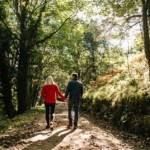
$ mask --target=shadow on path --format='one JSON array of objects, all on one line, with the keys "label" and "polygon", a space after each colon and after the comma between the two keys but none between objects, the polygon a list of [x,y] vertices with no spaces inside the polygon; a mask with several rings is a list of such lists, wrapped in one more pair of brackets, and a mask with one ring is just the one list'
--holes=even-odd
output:
[{"label": "shadow on path", "polygon": [[128,138],[128,134],[124,134],[126,135],[126,141],[122,136],[122,132],[113,129],[108,127],[107,123],[99,122],[99,120],[95,119],[95,116],[89,116],[88,113],[81,114],[80,118],[79,119],[79,128],[73,132],[73,130],[70,130],[66,129],[66,124],[68,123],[67,112],[67,105],[64,105],[64,103],[58,103],[57,106],[55,119],[54,124],[54,129],[52,133],[49,129],[45,129],[45,114],[43,113],[40,117],[36,124],[35,129],[35,130],[31,136],[27,138],[23,139],[23,143],[16,145],[10,149],[8,150],[16,150],[16,149],[20,150],[24,149],[25,150],[149,150],[149,149],[139,146],[138,140],[134,143],[138,146],[133,145],[130,138]]},{"label": "shadow on path", "polygon": [[[58,131],[58,132],[55,133],[50,136],[47,135],[47,139],[46,137],[33,143],[27,147],[23,149],[26,150],[36,150],[40,148],[40,150],[50,150],[52,149],[60,143],[61,143],[62,140],[68,135],[74,131],[72,130],[64,129],[63,127],[63,129]],[[41,136],[40,134],[39,137]]]}]

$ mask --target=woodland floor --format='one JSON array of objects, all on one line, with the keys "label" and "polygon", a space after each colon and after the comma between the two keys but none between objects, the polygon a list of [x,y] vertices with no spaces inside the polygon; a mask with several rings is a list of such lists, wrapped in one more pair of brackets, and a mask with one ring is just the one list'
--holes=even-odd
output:
[{"label": "woodland floor", "polygon": [[74,131],[65,127],[68,123],[67,114],[67,104],[60,102],[56,105],[54,128],[52,132],[48,129],[45,129],[46,124],[45,121],[45,116],[44,112],[37,116],[35,121],[25,124],[21,127],[14,131],[11,130],[10,132],[1,134],[0,137],[0,150],[57,150],[150,150],[149,137],[145,142],[145,139],[140,138],[135,135],[132,135],[128,133],[120,131],[111,126],[104,122],[96,120],[92,118],[87,114],[81,114],[79,121],[79,128]]}]

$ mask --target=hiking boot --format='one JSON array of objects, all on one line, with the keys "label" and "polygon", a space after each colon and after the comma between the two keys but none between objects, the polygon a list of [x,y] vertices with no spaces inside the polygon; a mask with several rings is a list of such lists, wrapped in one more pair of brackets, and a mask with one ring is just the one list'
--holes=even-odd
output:
[{"label": "hiking boot", "polygon": [[50,122],[50,129],[53,130],[53,122]]},{"label": "hiking boot", "polygon": [[77,126],[74,126],[73,130],[76,130],[77,128]]},{"label": "hiking boot", "polygon": [[73,128],[71,127],[73,126],[69,124],[67,127],[69,129]]},{"label": "hiking boot", "polygon": [[49,129],[51,127],[48,125],[47,124],[46,129]]}]

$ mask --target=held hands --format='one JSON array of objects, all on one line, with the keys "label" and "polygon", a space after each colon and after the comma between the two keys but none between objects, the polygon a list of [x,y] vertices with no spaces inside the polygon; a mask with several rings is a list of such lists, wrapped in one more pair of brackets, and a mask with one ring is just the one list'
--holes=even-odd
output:
[{"label": "held hands", "polygon": [[68,102],[68,98],[67,97],[64,101],[66,104]]}]

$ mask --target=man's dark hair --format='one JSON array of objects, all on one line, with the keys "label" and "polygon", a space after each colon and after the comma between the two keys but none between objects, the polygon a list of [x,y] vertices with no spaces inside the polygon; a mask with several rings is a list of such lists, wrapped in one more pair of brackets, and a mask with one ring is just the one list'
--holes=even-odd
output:
[{"label": "man's dark hair", "polygon": [[72,78],[73,76],[74,80],[78,80],[78,74],[76,73],[72,73]]}]

